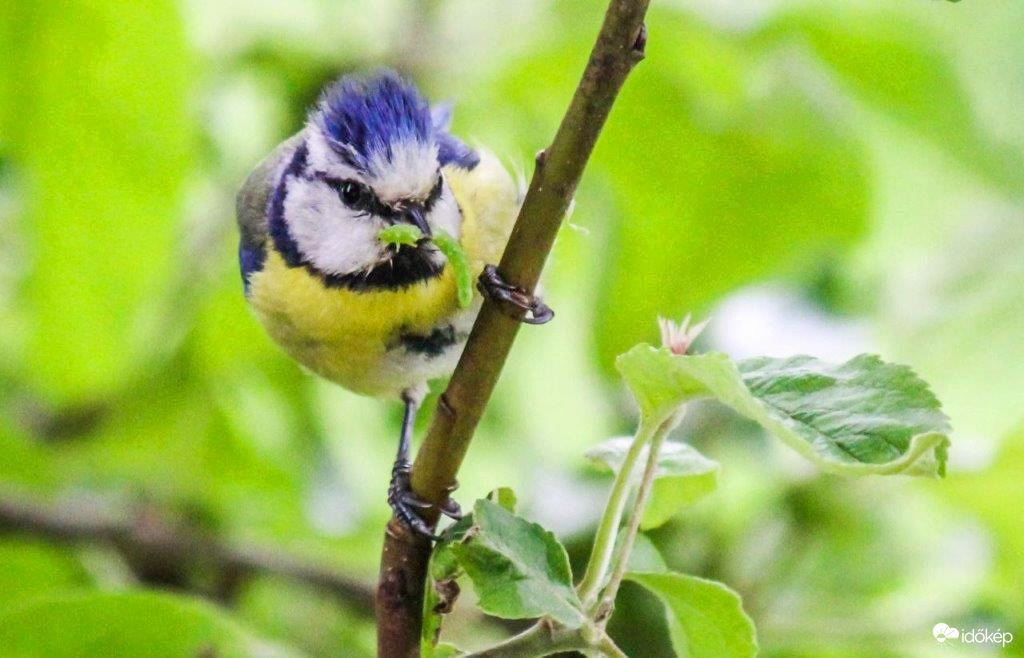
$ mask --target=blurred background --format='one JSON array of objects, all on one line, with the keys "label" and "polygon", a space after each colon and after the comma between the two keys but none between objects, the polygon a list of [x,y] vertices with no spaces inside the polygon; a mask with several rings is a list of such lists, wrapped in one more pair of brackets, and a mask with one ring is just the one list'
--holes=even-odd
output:
[{"label": "blurred background", "polygon": [[[614,371],[613,358],[639,341],[656,341],[656,315],[713,317],[699,348],[745,356],[807,353],[837,361],[867,350],[915,367],[942,398],[955,430],[949,476],[943,481],[825,476],[719,406],[701,406],[676,435],[722,463],[719,491],[649,536],[674,568],[724,581],[742,594],[766,655],[928,655],[945,649],[930,636],[935,623],[1019,633],[1007,652],[1024,652],[1024,85],[1024,4],[1016,0],[833,0],[654,0],[647,58],[624,87],[578,192],[575,214],[560,235],[546,277],[546,297],[559,314],[555,323],[522,332],[464,466],[458,497],[466,504],[499,484],[517,489],[523,513],[557,531],[581,566],[610,481],[581,458],[587,446],[632,429],[634,410]],[[456,102],[455,132],[496,151],[523,173],[553,134],[586,59],[606,3],[601,1],[195,0],[15,0],[0,7],[0,614],[8,642],[35,622],[54,656],[95,633],[73,614],[18,613],[34,600],[91,601],[98,619],[147,619],[138,590],[169,590],[240,634],[311,655],[371,656],[375,637],[366,596],[376,572],[400,405],[359,398],[308,376],[271,344],[244,304],[235,253],[233,193],[259,159],[299,127],[322,85],[342,73],[388,65],[415,79],[432,99]],[[659,604],[627,583],[611,631],[631,657],[670,655]],[[444,636],[463,647],[479,646],[509,629],[474,612],[468,586]]]}]

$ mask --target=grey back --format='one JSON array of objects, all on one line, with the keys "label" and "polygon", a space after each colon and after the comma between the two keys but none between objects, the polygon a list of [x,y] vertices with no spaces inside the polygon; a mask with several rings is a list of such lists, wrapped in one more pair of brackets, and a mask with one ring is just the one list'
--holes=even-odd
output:
[{"label": "grey back", "polygon": [[287,164],[304,138],[304,131],[300,131],[276,147],[267,157],[262,160],[248,177],[236,196],[236,216],[243,247],[257,249],[264,245],[269,232],[267,209],[269,198],[273,191],[282,170]]}]

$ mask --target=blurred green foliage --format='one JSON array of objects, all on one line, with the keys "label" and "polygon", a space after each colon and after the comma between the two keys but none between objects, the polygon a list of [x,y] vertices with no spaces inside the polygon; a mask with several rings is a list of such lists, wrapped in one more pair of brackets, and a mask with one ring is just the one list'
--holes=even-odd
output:
[{"label": "blurred green foliage", "polygon": [[6,59],[13,58],[12,106],[4,142],[31,195],[23,220],[33,262],[46,264],[29,269],[22,283],[25,320],[32,330],[25,336],[20,374],[34,392],[60,403],[74,403],[124,383],[150,351],[145,343],[162,338],[159,334],[139,335],[138,320],[162,297],[175,254],[175,224],[181,215],[185,177],[189,174],[193,129],[186,112],[190,62],[177,5],[169,1],[131,4],[71,3],[58,11],[44,3],[18,3],[12,11],[13,34]]},{"label": "blurred green foliage", "polygon": [[283,657],[291,654],[252,638],[233,621],[207,603],[153,593],[115,594],[96,593],[83,595],[58,597],[37,601],[0,615],[0,637],[5,655],[13,657],[50,656],[54,658],[89,655],[177,656],[220,655],[242,658],[246,656]]},{"label": "blurred green foliage", "polygon": [[[466,503],[501,484],[517,488],[521,512],[558,532],[578,567],[610,482],[581,459],[586,448],[631,428],[635,416],[610,368],[614,355],[654,335],[655,314],[712,313],[706,346],[746,356],[830,349],[842,356],[868,350],[915,367],[947,405],[954,430],[949,477],[943,482],[846,480],[818,474],[716,405],[701,407],[677,433],[722,464],[719,490],[649,536],[673,569],[725,582],[742,595],[765,655],[920,655],[935,651],[933,624],[1024,631],[1024,528],[1020,500],[1024,370],[1024,165],[1024,40],[1024,5],[1015,2],[654,0],[647,58],[626,85],[579,190],[573,223],[561,233],[545,281],[557,322],[522,334],[464,467],[460,496]],[[306,376],[270,343],[245,307],[235,263],[232,195],[246,173],[277,141],[296,131],[321,85],[339,73],[390,64],[416,79],[433,98],[456,101],[455,129],[523,169],[554,132],[600,21],[602,1],[505,3],[488,0],[221,2],[19,0],[0,7],[0,492],[156,511],[243,545],[268,544],[372,582],[387,510],[383,500],[399,418],[397,405],[357,398]],[[4,632],[44,637],[54,652],[114,618],[150,619],[156,606],[222,638],[259,636],[313,655],[367,655],[374,641],[366,611],[280,576],[250,579],[224,592],[203,569],[162,579],[133,568],[109,541],[70,544],[6,531],[0,538],[0,611]],[[631,656],[664,656],[671,642],[651,596],[630,585],[611,632]],[[505,632],[463,602],[445,626],[445,638],[475,647]],[[170,595],[92,593],[168,587],[216,598],[222,609]],[[781,308],[795,297],[800,311],[772,315],[763,307]],[[74,626],[46,625],[43,610],[54,613]]]}]

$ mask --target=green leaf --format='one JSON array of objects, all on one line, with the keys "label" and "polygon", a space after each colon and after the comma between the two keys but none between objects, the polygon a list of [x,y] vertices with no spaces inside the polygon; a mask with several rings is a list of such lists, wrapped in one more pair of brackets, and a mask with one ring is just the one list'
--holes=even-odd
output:
[{"label": "green leaf", "polygon": [[467,255],[458,241],[443,231],[438,230],[432,239],[434,243],[446,257],[453,270],[456,282],[459,306],[463,308],[470,306],[473,295],[473,276]]},{"label": "green leaf", "polygon": [[393,224],[381,230],[378,234],[378,240],[385,245],[402,245],[415,246],[423,237],[422,231],[417,227],[411,224]]},{"label": "green leaf", "polygon": [[452,644],[446,643],[439,643],[433,650],[431,654],[428,654],[427,658],[456,658],[465,654],[465,652]]},{"label": "green leaf", "polygon": [[210,604],[178,596],[145,592],[130,593],[100,593],[56,597],[38,600],[0,615],[0,645],[6,658],[70,658],[82,656],[122,656],[126,657],[161,656],[192,656],[211,655],[243,658],[253,656],[267,657],[293,655],[288,652],[258,640],[225,614]]},{"label": "green leaf", "polygon": [[510,619],[532,618],[547,615],[568,627],[579,627],[585,620],[582,606],[573,588],[571,571],[566,551],[552,533],[535,524],[515,516],[499,505],[486,500],[478,500],[474,508],[474,525],[461,542],[452,546],[453,553],[472,581],[479,599],[480,608],[491,615]]},{"label": "green leaf", "polygon": [[[676,442],[666,442],[659,453],[655,470],[655,478],[678,476],[698,476],[719,470],[718,463],[705,457],[690,445]],[[624,436],[610,439],[599,444],[587,451],[586,457],[596,463],[602,464],[616,473],[620,470],[634,438]],[[642,475],[650,448],[646,446],[642,449],[631,476],[632,480],[639,480]]]},{"label": "green leaf", "polygon": [[948,422],[931,390],[909,367],[887,363],[872,355],[860,355],[838,366],[806,356],[750,359],[734,365],[723,353],[677,356],[664,349],[641,344],[620,357],[616,363],[644,411],[656,419],[668,417],[676,406],[695,398],[712,397],[758,423],[770,433],[825,470],[851,474],[888,474],[895,473],[944,475],[948,444]]},{"label": "green leaf", "polygon": [[[425,658],[431,658],[438,655],[439,645],[435,644],[438,639],[443,621],[443,603],[437,589],[439,583],[454,582],[454,579],[439,581],[430,576],[424,595],[420,643],[420,653]],[[433,570],[432,563],[428,569],[432,574]]]},{"label": "green leaf", "polygon": [[423,605],[423,620],[421,628],[421,654],[426,658],[443,654],[438,652],[441,646],[437,644],[444,616],[449,613],[459,592],[456,580],[462,572],[452,548],[456,542],[462,539],[471,525],[470,514],[451,526],[441,535],[445,538],[435,546],[428,564],[428,576]]},{"label": "green leaf", "polygon": [[26,309],[31,328],[23,358],[24,377],[41,394],[61,403],[95,397],[126,382],[162,335],[141,335],[142,323],[167,296],[167,283],[175,267],[182,267],[177,251],[184,184],[193,149],[189,102],[193,79],[179,4],[170,0],[126,4],[112,0],[76,0],[65,3],[16,3],[19,29],[7,53],[16,60],[14,86],[18,109],[9,116],[11,157],[32,191],[24,218],[32,261],[20,303]]},{"label": "green leaf", "polygon": [[490,492],[487,496],[487,500],[497,504],[509,512],[514,514],[515,512],[518,500],[514,491],[509,487],[498,487]]},{"label": "green leaf", "polygon": [[[436,545],[432,554],[429,572],[434,581],[442,581],[454,579],[461,574],[456,558],[451,551],[452,547],[463,540],[466,535],[474,525],[474,514],[470,512],[446,528],[441,534],[442,540]],[[511,514],[514,514],[517,500],[514,491],[508,487],[500,487],[493,490],[487,495],[486,500],[499,506]]]},{"label": "green leaf", "polygon": [[[649,537],[643,534],[637,534],[628,561],[628,571],[661,573],[670,571],[661,553]],[[625,537],[625,533],[619,533],[616,542],[616,554],[620,550],[621,544]]]},{"label": "green leaf", "polygon": [[[449,654],[438,653],[442,645],[436,645],[443,619],[443,615],[449,612],[460,591],[454,582],[463,572],[452,549],[465,537],[467,532],[474,526],[474,513],[469,513],[445,529],[441,534],[442,538],[433,550],[428,566],[428,585],[424,598],[423,621],[421,629],[421,652],[426,658]],[[517,502],[516,494],[510,487],[498,487],[487,495],[486,500],[499,506],[510,513],[514,513]]]},{"label": "green leaf", "polygon": [[[720,467],[718,463],[705,457],[687,443],[665,442],[659,454],[651,496],[641,521],[641,528],[645,530],[660,526],[677,513],[701,499],[716,489]],[[633,437],[617,437],[604,442],[588,451],[586,455],[589,459],[604,464],[614,472],[618,472],[633,441]],[[640,480],[646,463],[649,447],[644,446],[634,468],[633,479]]]},{"label": "green leaf", "polygon": [[695,658],[737,658],[757,655],[758,649],[754,624],[743,610],[740,596],[721,583],[676,573],[644,573],[630,572],[626,578],[643,586],[656,595],[665,605],[672,643],[677,656]]},{"label": "green leaf", "polygon": [[657,427],[678,411],[679,407],[688,400],[708,394],[707,389],[702,382],[691,378],[679,377],[677,371],[680,367],[675,357],[666,349],[657,349],[643,343],[619,356],[615,363],[638,405],[642,421],[652,427]]},{"label": "green leaf", "polygon": [[714,491],[717,487],[718,469],[717,463],[714,468],[701,475],[659,478],[654,481],[650,498],[642,516],[640,526],[642,530],[654,529],[669,521],[672,517]]}]

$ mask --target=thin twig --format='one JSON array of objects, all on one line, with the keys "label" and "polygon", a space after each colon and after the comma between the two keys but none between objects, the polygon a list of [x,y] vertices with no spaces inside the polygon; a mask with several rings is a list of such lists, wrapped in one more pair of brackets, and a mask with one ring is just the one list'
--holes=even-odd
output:
[{"label": "thin twig", "polygon": [[598,621],[599,627],[603,629],[610,617],[619,588],[628,568],[629,559],[638,533],[640,524],[653,487],[659,456],[667,434],[678,424],[680,416],[676,414],[662,423],[651,440],[646,464],[623,539],[616,564],[608,583],[602,593],[601,607],[605,610]]},{"label": "thin twig", "polygon": [[589,609],[596,601],[601,588],[606,580],[613,555],[618,531],[627,500],[633,488],[635,464],[644,447],[649,444],[654,430],[641,423],[620,468],[616,475],[605,509],[597,529],[589,561],[577,589],[585,609]]},{"label": "thin twig", "polygon": [[[611,0],[591,55],[565,115],[549,148],[541,152],[524,202],[498,268],[507,282],[533,292],[586,164],[621,87],[632,68],[642,59],[647,38],[643,20],[650,0]],[[440,399],[431,427],[415,460],[411,486],[419,498],[441,504],[456,484],[456,475],[518,331],[519,323],[501,312],[493,302],[487,301],[479,314],[455,372]],[[393,519],[388,525],[382,554],[377,603],[378,654],[392,658],[417,655],[420,638],[423,592],[431,543],[415,536]]]},{"label": "thin twig", "polygon": [[279,576],[298,581],[329,592],[352,607],[352,611],[368,616],[373,607],[374,591],[368,584],[358,579],[301,560],[275,549],[264,547],[232,545],[185,525],[172,522],[151,511],[123,513],[101,506],[63,500],[60,505],[40,502],[25,497],[5,493],[0,499],[0,530],[18,531],[62,542],[92,542],[112,545],[122,553],[130,564],[158,568],[164,572],[187,573],[192,567],[201,566],[235,578],[258,574]]}]

